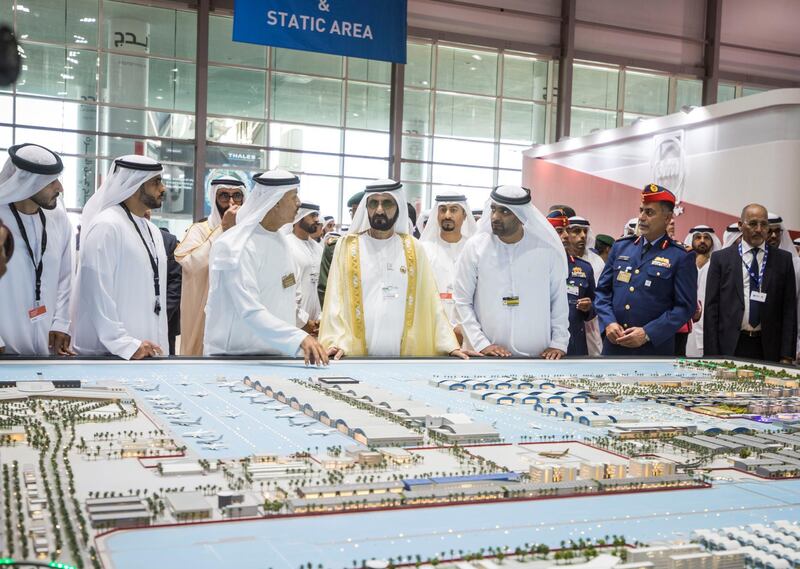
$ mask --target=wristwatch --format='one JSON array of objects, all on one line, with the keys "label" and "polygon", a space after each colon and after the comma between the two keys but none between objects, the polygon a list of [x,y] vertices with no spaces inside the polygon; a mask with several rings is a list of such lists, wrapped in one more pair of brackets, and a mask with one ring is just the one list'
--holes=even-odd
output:
[{"label": "wristwatch", "polygon": [[652,341],[650,339],[650,338],[646,332],[645,333],[645,343]]}]

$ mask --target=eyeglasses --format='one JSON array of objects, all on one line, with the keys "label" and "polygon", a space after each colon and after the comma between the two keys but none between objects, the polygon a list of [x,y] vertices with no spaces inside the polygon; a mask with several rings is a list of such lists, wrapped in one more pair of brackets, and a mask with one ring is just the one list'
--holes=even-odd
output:
[{"label": "eyeglasses", "polygon": [[12,234],[6,228],[0,219],[0,232],[3,232],[5,235],[5,240],[3,244],[4,253],[6,261],[10,260],[13,254],[14,250],[14,242]]},{"label": "eyeglasses", "polygon": [[749,228],[754,229],[762,228],[767,229],[769,228],[769,222],[767,221],[751,220],[746,223],[746,224]]},{"label": "eyeglasses", "polygon": [[217,198],[224,199],[232,199],[235,201],[242,201],[245,195],[241,192],[236,192],[230,193],[226,191],[219,191],[217,194]]},{"label": "eyeglasses", "polygon": [[776,227],[774,226],[768,229],[768,233],[770,234],[774,234],[778,235],[782,234],[782,228],[779,226]]}]

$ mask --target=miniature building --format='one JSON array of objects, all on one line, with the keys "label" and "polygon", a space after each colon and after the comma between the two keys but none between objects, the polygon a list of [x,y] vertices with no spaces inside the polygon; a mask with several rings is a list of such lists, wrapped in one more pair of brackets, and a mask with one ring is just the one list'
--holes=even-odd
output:
[{"label": "miniature building", "polygon": [[251,494],[238,494],[235,500],[225,505],[220,505],[223,517],[229,518],[240,517],[254,517],[260,514],[261,503],[256,497]]},{"label": "miniature building", "polygon": [[312,458],[319,463],[321,467],[327,470],[338,470],[346,468],[350,468],[355,465],[356,461],[353,457],[349,456],[318,455]]},{"label": "miniature building", "polygon": [[576,466],[555,464],[541,464],[531,466],[530,471],[530,475],[533,482],[550,483],[564,481],[572,481],[576,480],[578,473],[578,469]]},{"label": "miniature building", "polygon": [[206,519],[212,517],[212,507],[206,497],[200,492],[179,492],[166,494],[166,501],[168,507],[177,520],[198,519]]},{"label": "miniature building", "polygon": [[185,462],[177,462],[168,461],[158,463],[158,471],[163,476],[195,475],[204,473],[204,469],[197,461]]},{"label": "miniature building", "polygon": [[145,501],[135,496],[123,496],[110,498],[95,498],[87,499],[85,504],[91,526],[96,529],[103,528],[126,528],[150,525],[150,513],[147,508]]},{"label": "miniature building", "polygon": [[396,447],[382,447],[377,449],[380,454],[384,456],[387,462],[398,465],[409,464],[413,461],[413,456],[411,453],[404,449]]},{"label": "miniature building", "polygon": [[323,485],[302,487],[297,489],[297,493],[299,497],[307,499],[329,498],[339,496],[362,496],[372,494],[382,494],[393,493],[398,494],[402,492],[404,488],[403,482],[399,481],[393,481],[389,482],[361,483],[353,484]]},{"label": "miniature building", "polygon": [[662,461],[650,459],[631,459],[629,465],[630,475],[635,478],[644,478],[670,476],[675,474],[675,464],[671,462]]},{"label": "miniature building", "polygon": [[626,467],[624,464],[604,463],[582,463],[580,467],[580,478],[585,479],[594,480],[618,478],[624,478],[626,475]]}]

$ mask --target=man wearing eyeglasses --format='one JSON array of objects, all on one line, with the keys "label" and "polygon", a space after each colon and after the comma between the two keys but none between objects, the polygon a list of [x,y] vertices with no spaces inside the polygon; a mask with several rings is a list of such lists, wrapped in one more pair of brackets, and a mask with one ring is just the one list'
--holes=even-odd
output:
[{"label": "man wearing eyeglasses", "polygon": [[211,212],[208,218],[192,225],[174,252],[175,260],[182,266],[181,318],[180,327],[181,333],[180,354],[190,356],[202,356],[204,339],[205,315],[209,286],[209,256],[213,242],[225,232],[235,226],[237,212],[244,202],[245,183],[235,177],[223,176],[210,181],[207,191],[207,198],[211,206]]},{"label": "man wearing eyeglasses", "polygon": [[709,263],[704,320],[704,356],[733,356],[750,359],[790,363],[795,355],[797,327],[797,302],[794,266],[790,253],[767,243],[770,225],[766,208],[758,204],[750,204],[743,209],[738,224],[742,236],[725,248],[713,254]]}]

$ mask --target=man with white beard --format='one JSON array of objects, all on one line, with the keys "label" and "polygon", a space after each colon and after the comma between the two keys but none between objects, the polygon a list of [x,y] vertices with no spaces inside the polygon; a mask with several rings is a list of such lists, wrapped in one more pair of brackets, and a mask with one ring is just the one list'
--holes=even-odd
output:
[{"label": "man with white beard", "polygon": [[455,311],[455,305],[453,295],[456,266],[456,262],[468,239],[477,232],[477,225],[467,206],[466,196],[450,192],[437,195],[431,212],[431,216],[421,236],[420,241],[424,248],[436,278],[440,300],[447,316],[456,333],[457,338],[461,341],[462,335]]},{"label": "man with white beard", "polygon": [[[692,228],[684,240],[684,244],[696,253],[697,278],[697,297],[701,312],[705,303],[705,293],[710,257],[713,252],[721,249],[722,245],[713,228],[706,225],[699,225]],[[694,322],[688,338],[686,349],[686,357],[703,357],[703,321],[701,317],[698,321]]]},{"label": "man with white beard", "polygon": [[124,359],[139,359],[163,354],[168,345],[168,331],[166,309],[166,281],[167,259],[160,230],[144,217],[148,210],[160,208],[166,189],[162,180],[163,167],[156,160],[137,155],[128,155],[114,160],[106,179],[84,206],[81,222],[82,226],[78,272],[71,309],[74,330],[73,339],[75,350],[82,355],[116,355]]},{"label": "man with white beard", "polygon": [[457,263],[457,274],[454,289],[456,308],[464,334],[466,346],[486,356],[520,356],[559,359],[565,355],[569,339],[568,324],[567,262],[562,242],[549,222],[532,204],[530,190],[516,186],[499,186],[493,190],[484,208],[484,216],[478,224],[478,233],[468,241]]},{"label": "man with white beard", "polygon": [[36,144],[20,144],[8,149],[9,158],[0,172],[0,216],[6,220],[10,238],[17,243],[17,253],[8,263],[9,275],[0,282],[0,353],[35,356],[58,355],[71,355],[69,329],[69,304],[71,289],[72,259],[72,229],[63,206],[59,207],[58,199],[63,191],[59,178],[63,170],[61,158],[50,150]]}]

